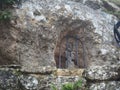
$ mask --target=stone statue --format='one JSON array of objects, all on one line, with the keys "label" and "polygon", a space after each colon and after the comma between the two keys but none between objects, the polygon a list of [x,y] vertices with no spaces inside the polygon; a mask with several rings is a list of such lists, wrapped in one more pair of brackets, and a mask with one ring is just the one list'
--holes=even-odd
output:
[{"label": "stone statue", "polygon": [[66,66],[69,68],[74,68],[74,66],[75,66],[73,61],[74,59],[74,53],[73,48],[73,44],[69,42],[67,48],[66,46],[66,51],[65,52],[67,60],[66,61]]}]

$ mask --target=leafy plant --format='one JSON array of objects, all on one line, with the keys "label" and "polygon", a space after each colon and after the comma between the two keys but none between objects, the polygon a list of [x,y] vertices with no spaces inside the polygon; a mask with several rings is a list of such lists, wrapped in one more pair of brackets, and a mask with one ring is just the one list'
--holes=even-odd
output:
[{"label": "leafy plant", "polygon": [[74,85],[71,83],[66,83],[68,84],[64,84],[62,87],[62,90],[74,90],[74,86],[73,88]]},{"label": "leafy plant", "polygon": [[77,89],[82,87],[82,80],[78,80],[78,81],[74,83],[73,88],[73,90],[77,90]]},{"label": "leafy plant", "polygon": [[[73,83],[71,83],[63,84],[61,90],[77,90],[82,87],[82,80],[78,80],[77,82]],[[58,90],[56,86],[53,84],[52,83],[51,88],[53,90]]]},{"label": "leafy plant", "polygon": [[12,4],[16,2],[16,0],[1,0],[2,4]]},{"label": "leafy plant", "polygon": [[13,16],[12,15],[9,9],[13,6],[12,5],[18,0],[0,0],[0,21],[6,21],[11,20],[9,19]]},{"label": "leafy plant", "polygon": [[6,10],[7,11],[0,11],[0,21],[7,20],[9,20],[11,16],[11,12],[10,12]]},{"label": "leafy plant", "polygon": [[56,86],[53,84],[52,83],[51,88],[53,90],[57,90]]}]

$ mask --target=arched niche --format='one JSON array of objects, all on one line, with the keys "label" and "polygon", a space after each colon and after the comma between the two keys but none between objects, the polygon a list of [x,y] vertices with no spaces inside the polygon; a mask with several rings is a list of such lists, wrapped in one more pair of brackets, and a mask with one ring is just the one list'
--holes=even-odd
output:
[{"label": "arched niche", "polygon": [[87,63],[85,62],[87,62],[85,56],[86,58],[85,54],[86,55],[84,42],[82,41],[83,37],[82,38],[83,34],[84,33],[79,30],[77,32],[73,30],[71,31],[64,31],[60,33],[60,36],[57,42],[56,47],[54,54],[57,69],[58,68],[83,68],[87,67]]}]

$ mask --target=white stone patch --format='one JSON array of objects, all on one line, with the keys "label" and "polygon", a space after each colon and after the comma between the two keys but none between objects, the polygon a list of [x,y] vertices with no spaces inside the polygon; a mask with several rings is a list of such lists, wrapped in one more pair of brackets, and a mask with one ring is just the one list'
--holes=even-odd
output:
[{"label": "white stone patch", "polygon": [[109,51],[105,49],[101,49],[101,54],[104,55],[108,53]]},{"label": "white stone patch", "polygon": [[33,82],[35,85],[38,85],[38,80],[36,79],[34,79]]},{"label": "white stone patch", "polygon": [[37,21],[46,21],[46,19],[44,15],[40,15],[42,16],[36,16],[35,19]]},{"label": "white stone patch", "polygon": [[117,63],[120,64],[120,61]]},{"label": "white stone patch", "polygon": [[65,5],[65,9],[69,12],[72,12],[72,10],[70,6],[69,5]]},{"label": "white stone patch", "polygon": [[56,28],[54,27],[56,26],[52,26],[52,29]]},{"label": "white stone patch", "polygon": [[23,86],[25,89],[30,90],[37,89],[38,84],[38,80],[34,77],[30,76],[23,76],[23,74],[20,78],[20,82]]},{"label": "white stone patch", "polygon": [[31,11],[29,11],[25,14],[28,16],[32,18],[34,18],[33,12]]},{"label": "white stone patch", "polygon": [[91,70],[90,72],[88,72],[89,75],[93,75],[92,74]]},{"label": "white stone patch", "polygon": [[58,9],[62,8],[58,5],[54,7],[56,8],[54,9]]},{"label": "white stone patch", "polygon": [[84,3],[88,0],[83,0],[83,4],[86,4]]}]

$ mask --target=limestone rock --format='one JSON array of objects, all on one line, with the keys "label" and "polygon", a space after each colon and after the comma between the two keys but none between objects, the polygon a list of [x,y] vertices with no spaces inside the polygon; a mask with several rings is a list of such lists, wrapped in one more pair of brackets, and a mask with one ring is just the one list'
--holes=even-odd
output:
[{"label": "limestone rock", "polygon": [[109,0],[70,0],[73,1],[78,2],[88,6],[89,7],[95,10],[99,10],[104,8],[105,9],[109,10],[110,11],[120,11],[120,8],[118,4],[117,5],[117,1],[116,3],[112,2]]},{"label": "limestone rock", "polygon": [[[113,29],[114,25],[117,21],[117,18],[114,16],[101,11],[101,7],[102,3],[101,0],[24,0],[21,7],[19,9],[15,9],[13,12],[14,17],[11,21],[11,26],[5,25],[7,26],[0,27],[0,64],[5,65],[13,64],[17,64],[21,65],[21,71],[25,73],[31,73],[37,76],[37,77],[30,75],[20,75],[19,80],[19,86],[18,83],[18,78],[13,74],[9,71],[0,71],[0,89],[7,90],[20,90],[18,89],[27,90],[50,90],[51,83],[55,84],[60,90],[60,85],[70,82],[74,82],[80,79],[81,73],[76,71],[72,71],[57,72],[61,74],[54,77],[53,73],[56,68],[60,68],[59,59],[61,56],[63,62],[61,62],[61,67],[65,68],[66,57],[65,56],[65,46],[66,42],[64,37],[67,35],[79,36],[78,59],[79,64],[73,59],[71,59],[72,63],[71,68],[87,68],[84,73],[87,80],[88,86],[90,83],[89,90],[97,90],[97,84],[99,90],[115,90],[119,89],[119,85],[120,75],[120,50],[115,43],[114,38]],[[82,78],[83,84],[83,88],[86,84],[86,79]],[[111,81],[107,83],[102,81]],[[88,81],[94,81],[94,84],[90,82]],[[61,50],[59,48],[62,43]],[[70,74],[74,76],[66,76]],[[20,89],[16,88],[20,86]],[[112,80],[117,80],[113,82]],[[73,43],[73,40],[70,41]]]},{"label": "limestone rock", "polygon": [[88,89],[89,90],[120,90],[120,81],[110,81],[108,82],[104,82],[92,84],[91,83]]},{"label": "limestone rock", "polygon": [[38,90],[38,81],[35,77],[27,75],[21,75],[19,78],[21,87],[19,87],[23,90]]},{"label": "limestone rock", "polygon": [[[84,90],[85,89],[86,81],[85,79],[77,76],[58,76],[57,81],[59,87],[61,88],[61,84],[62,85],[69,83],[73,83],[73,85],[76,81],[81,80],[82,82],[82,86],[80,87],[83,87],[79,90]],[[61,90],[61,89],[60,88],[60,90]]]},{"label": "limestone rock", "polygon": [[55,73],[55,75],[60,76],[82,76],[82,75],[84,71],[84,69],[70,69],[72,70],[66,69],[57,69]]},{"label": "limestone rock", "polygon": [[[28,0],[23,3],[22,4],[21,8],[17,9],[12,14],[16,17],[12,21],[16,22],[13,24],[12,22],[12,27],[6,28],[8,29],[1,28],[0,41],[1,61],[7,61],[2,63],[3,64],[11,64],[5,62],[9,61],[12,63],[17,63],[18,61],[21,66],[22,66],[22,70],[28,72],[32,72],[30,71],[36,72],[43,71],[45,70],[41,70],[41,67],[45,67],[50,66],[51,68],[55,68],[58,64],[59,50],[59,44],[63,37],[68,34],[77,35],[79,36],[82,43],[79,47],[79,67],[83,68],[84,67],[92,66],[97,65],[109,65],[118,63],[120,56],[119,48],[117,48],[114,44],[113,27],[117,20],[115,16],[106,13],[98,10],[98,11],[90,8],[86,5],[72,1],[64,0],[41,0],[43,1],[35,0]],[[64,44],[62,49],[63,49],[62,55],[63,54],[64,59]],[[62,43],[65,43],[64,39]],[[83,51],[83,47],[84,49],[84,54]]]},{"label": "limestone rock", "polygon": [[114,81],[115,80],[119,80],[120,78],[120,70],[119,72],[120,68],[120,66],[118,63],[118,65],[104,66],[97,66],[91,67],[86,70],[85,70],[84,74],[87,80],[94,81],[104,81],[109,80],[107,81],[112,80]]},{"label": "limestone rock", "polygon": [[13,72],[12,70],[6,69],[1,69],[0,72],[0,90],[20,90],[18,78]]},{"label": "limestone rock", "polygon": [[25,72],[33,74],[45,74],[43,75],[48,74],[50,74],[56,71],[56,67],[52,67],[48,65],[49,66],[46,66],[42,67],[44,66],[39,67],[41,66],[31,69],[27,70],[24,68],[21,69],[22,72]]},{"label": "limestone rock", "polygon": [[[51,90],[51,85],[55,85],[53,86],[57,87],[58,90],[61,90],[61,87],[63,84],[72,83],[74,84],[76,81],[81,80],[82,82],[82,88],[86,88],[85,87],[86,83],[86,80],[85,79],[78,76],[60,76],[54,77],[56,76],[52,77],[54,76],[48,76],[44,77],[42,76],[40,77],[39,78],[39,90]],[[85,89],[83,89],[83,90],[84,90]]]}]

